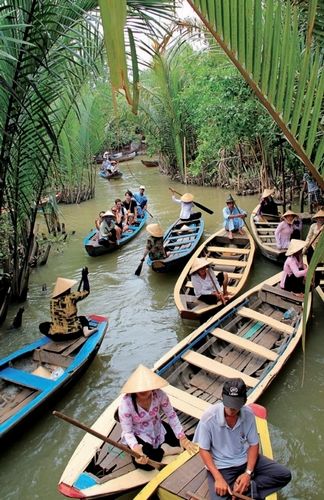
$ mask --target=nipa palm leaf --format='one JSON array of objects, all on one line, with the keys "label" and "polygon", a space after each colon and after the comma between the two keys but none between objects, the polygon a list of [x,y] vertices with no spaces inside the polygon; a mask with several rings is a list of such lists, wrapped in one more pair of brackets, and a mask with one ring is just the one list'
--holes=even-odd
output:
[{"label": "nipa palm leaf", "polygon": [[188,0],[188,2],[251,87],[278,125],[302,161],[322,188],[324,184],[323,176],[324,136],[320,121],[324,90],[323,54],[316,45],[318,38],[314,38],[314,25],[318,33],[319,26],[323,25],[322,8],[318,0],[309,0],[308,8],[307,30],[301,30],[300,10],[289,1],[275,0]]}]

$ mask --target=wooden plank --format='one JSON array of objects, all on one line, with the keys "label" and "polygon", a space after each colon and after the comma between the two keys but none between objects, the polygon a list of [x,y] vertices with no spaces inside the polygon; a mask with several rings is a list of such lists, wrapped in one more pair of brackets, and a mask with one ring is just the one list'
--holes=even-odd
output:
[{"label": "wooden plank", "polygon": [[214,360],[206,356],[193,351],[189,349],[182,357],[183,360],[193,365],[203,369],[211,373],[222,376],[228,378],[235,378],[239,377],[243,379],[247,386],[254,387],[258,383],[258,379],[248,376],[243,373],[224,364]]},{"label": "wooden plank", "polygon": [[28,372],[9,367],[6,367],[0,371],[0,378],[18,385],[33,388],[41,391],[49,389],[56,384],[54,381],[43,377],[38,376]]},{"label": "wooden plank", "polygon": [[258,312],[250,308],[242,307],[237,312],[240,316],[252,319],[256,321],[259,321],[267,325],[268,325],[277,330],[283,332],[287,334],[291,334],[294,332],[294,328],[290,325],[284,323],[264,314]]},{"label": "wooden plank", "polygon": [[63,356],[67,356],[73,352],[78,348],[85,343],[87,339],[83,336],[82,336],[74,342],[74,343],[61,353]]},{"label": "wooden plank", "polygon": [[227,273],[230,280],[231,279],[236,279],[238,280],[242,278],[243,277],[243,273],[233,273],[229,272]]},{"label": "wooden plank", "polygon": [[68,356],[64,356],[60,354],[51,352],[43,351],[39,349],[36,349],[33,354],[33,359],[42,363],[47,363],[63,367],[68,367],[73,360],[73,358]]},{"label": "wooden plank", "polygon": [[276,228],[257,228],[257,232],[260,233],[264,233],[271,232],[271,233],[275,232]]},{"label": "wooden plank", "polygon": [[259,235],[258,233],[258,237],[263,240],[270,239],[275,240],[275,236],[273,235]]},{"label": "wooden plank", "polygon": [[273,287],[269,285],[265,284],[261,287],[261,291],[269,292],[278,296],[286,298],[295,302],[297,302],[301,304],[303,303],[303,298],[297,296],[291,292],[290,292],[278,287]]},{"label": "wooden plank", "polygon": [[248,255],[251,251],[250,249],[242,248],[228,247],[224,247],[208,246],[207,249],[207,251],[211,252],[226,253],[235,253]]},{"label": "wooden plank", "polygon": [[171,395],[169,395],[169,397],[172,407],[182,412],[199,420],[204,412],[204,411],[198,408],[193,406],[185,401],[178,399],[175,397]]},{"label": "wooden plank", "polygon": [[234,260],[225,259],[219,258],[220,259],[213,258],[209,258],[208,256],[207,261],[213,264],[223,266],[242,267],[246,267],[248,263],[246,262],[248,261]]},{"label": "wooden plank", "polygon": [[218,338],[252,353],[267,359],[271,361],[276,361],[278,357],[278,354],[268,349],[249,340],[227,331],[220,328],[216,328],[211,334]]},{"label": "wooden plank", "polygon": [[257,221],[259,222],[255,221],[253,222],[257,225],[272,225],[276,226],[280,223],[278,222],[273,222]]},{"label": "wooden plank", "polygon": [[203,411],[206,411],[210,406],[209,404],[192,395],[187,392],[180,389],[174,386],[170,385],[167,386],[162,389],[169,395],[167,396],[172,396],[179,400],[183,401]]}]

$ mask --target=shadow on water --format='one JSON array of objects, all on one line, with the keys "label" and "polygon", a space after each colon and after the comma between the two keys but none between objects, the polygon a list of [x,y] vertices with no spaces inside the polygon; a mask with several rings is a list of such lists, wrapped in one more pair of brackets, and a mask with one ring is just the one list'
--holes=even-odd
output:
[{"label": "shadow on water", "polygon": [[[91,295],[78,306],[81,314],[89,312],[109,316],[109,328],[98,355],[82,377],[54,407],[88,424],[92,424],[111,401],[117,396],[124,381],[140,362],[150,367],[168,350],[192,331],[194,327],[179,318],[173,300],[173,288],[178,274],[163,275],[155,274],[145,264],[140,277],[133,275],[142,256],[147,234],[145,230],[121,250],[98,258],[88,257],[81,242],[91,228],[100,210],[110,208],[115,198],[122,198],[127,189],[135,190],[144,183],[149,199],[149,210],[155,217],[148,222],[160,222],[165,229],[179,216],[179,206],[172,202],[168,186],[172,185],[180,192],[192,191],[197,200],[214,210],[214,216],[205,215],[205,237],[221,228],[221,211],[228,192],[220,189],[178,185],[159,173],[157,169],[147,169],[135,160],[126,165],[122,164],[123,178],[112,183],[98,177],[95,199],[76,206],[60,205],[61,217],[68,231],[77,231],[58,252],[52,251],[47,265],[33,271],[21,329],[7,331],[16,311],[13,307],[0,331],[0,351],[2,356],[39,337],[38,324],[49,316],[49,299],[57,276],[80,279],[82,266],[88,265],[90,275]],[[301,384],[303,365],[302,350],[298,350],[260,401],[268,407],[274,452],[276,457],[289,465],[293,469],[294,480],[282,494],[281,499],[320,499],[324,486],[322,467],[324,432],[324,386],[323,375],[324,345],[322,334],[323,306],[317,299],[306,348],[306,375],[303,388]],[[57,500],[62,497],[56,492],[56,486],[68,460],[83,435],[81,431],[53,417],[50,412],[51,406],[23,433],[22,437],[3,449],[0,460],[1,499],[12,500]],[[278,272],[276,265],[257,255],[252,269],[247,288]],[[256,196],[237,199],[238,204],[251,212],[257,202]],[[41,291],[44,283],[48,286],[46,291]]]}]

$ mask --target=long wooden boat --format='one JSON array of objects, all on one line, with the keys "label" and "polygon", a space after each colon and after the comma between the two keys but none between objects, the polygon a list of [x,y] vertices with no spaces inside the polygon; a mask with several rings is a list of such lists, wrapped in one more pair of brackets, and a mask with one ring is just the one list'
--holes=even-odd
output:
[{"label": "long wooden boat", "polygon": [[106,173],[100,170],[99,172],[99,176],[107,180],[118,179],[122,177],[123,175],[124,174],[120,171],[118,171],[110,173]]},{"label": "long wooden boat", "polygon": [[275,231],[280,222],[280,218],[275,216],[266,216],[264,215],[260,216],[256,215],[259,208],[259,204],[253,211],[250,218],[250,225],[253,236],[262,254],[267,258],[278,263],[282,263],[285,259],[286,249],[278,249],[276,244],[275,235]]},{"label": "long wooden boat", "polygon": [[[190,457],[188,453],[182,453],[172,463],[168,465],[147,484],[133,500],[147,500],[153,496],[162,500],[173,500],[181,498],[189,498],[202,499],[209,498],[207,476],[207,472],[199,456]],[[267,411],[265,407],[255,403],[252,403],[248,405],[252,410],[255,416],[261,452],[265,456],[273,460],[273,456],[267,419]],[[170,492],[168,488],[169,483],[174,484],[174,477],[176,474],[179,487],[179,491],[182,491],[184,496],[180,496],[178,493]],[[266,497],[267,500],[277,500],[277,494],[274,493]],[[180,470],[182,474],[181,480],[178,475]]]},{"label": "long wooden boat", "polygon": [[92,361],[98,351],[108,327],[108,318],[101,316],[89,315],[90,325],[99,329],[88,338],[83,337],[70,341],[55,342],[44,336],[32,343],[14,352],[0,361],[0,438],[6,437],[28,420],[34,418],[36,411],[45,406],[61,392],[65,392],[66,388],[82,374]]},{"label": "long wooden boat", "polygon": [[204,230],[204,222],[203,217],[186,222],[178,219],[165,231],[163,238],[163,244],[165,248],[171,254],[164,259],[152,260],[147,256],[147,263],[155,272],[167,272],[181,268],[194,252],[198,245]]},{"label": "long wooden boat", "polygon": [[[226,378],[241,377],[248,386],[248,404],[255,402],[277,375],[298,344],[302,334],[302,321],[303,311],[301,299],[279,288],[281,272],[256,286],[227,306],[174,347],[155,364],[154,370],[170,383],[163,389],[169,395],[171,403],[176,410],[186,433],[189,437],[193,436],[197,423],[206,409],[221,399],[222,387]],[[93,499],[104,497],[115,497],[144,485],[158,474],[158,470],[146,471],[135,468],[130,457],[109,445],[102,443],[100,439],[87,434],[76,449],[61,477],[58,488],[61,493],[70,497]],[[93,425],[93,429],[117,441],[121,439],[121,428],[114,416],[120,402],[120,395],[103,413]],[[180,482],[178,475],[169,487],[176,491]],[[164,462],[171,463],[176,457],[166,456]],[[289,310],[288,320],[283,319],[285,312]],[[311,303],[306,313],[308,319]]]},{"label": "long wooden boat", "polygon": [[136,154],[135,150],[134,152],[133,152],[126,154],[122,154],[118,153],[110,155],[109,154],[109,159],[118,161],[119,163],[127,161],[129,161],[135,158]]},{"label": "long wooden boat", "polygon": [[174,297],[175,303],[181,317],[185,319],[196,320],[202,320],[214,313],[223,306],[221,300],[216,304],[209,305],[199,300],[195,295],[191,281],[190,270],[194,260],[201,257],[205,257],[210,262],[210,269],[216,277],[218,272],[223,271],[228,273],[229,279],[229,284],[228,289],[231,301],[241,292],[248,278],[251,268],[255,251],[255,244],[251,235],[248,231],[243,235],[236,234],[232,240],[229,239],[225,230],[221,230],[210,236],[194,253],[182,271],[176,283],[174,290]]},{"label": "long wooden boat", "polygon": [[116,244],[112,244],[108,247],[99,244],[98,239],[98,231],[95,229],[91,230],[88,235],[84,238],[83,243],[87,252],[90,257],[96,257],[113,251],[126,244],[136,236],[141,230],[144,226],[148,217],[147,211],[146,213],[145,211],[143,217],[139,218],[133,225],[129,226],[129,230],[123,233],[121,239],[116,242]]},{"label": "long wooden boat", "polygon": [[153,167],[158,167],[159,165],[159,161],[147,160],[141,160],[141,163],[145,166],[150,168]]}]

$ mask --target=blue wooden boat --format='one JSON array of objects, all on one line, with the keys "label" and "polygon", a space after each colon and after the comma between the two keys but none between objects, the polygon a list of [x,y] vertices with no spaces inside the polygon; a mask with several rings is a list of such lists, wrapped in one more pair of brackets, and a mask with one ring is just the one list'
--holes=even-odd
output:
[{"label": "blue wooden boat", "polygon": [[94,257],[109,253],[126,244],[138,234],[141,230],[145,224],[148,216],[147,212],[145,212],[142,218],[138,218],[137,222],[130,226],[128,231],[123,233],[121,238],[116,244],[112,244],[108,247],[99,244],[98,239],[98,231],[95,229],[91,230],[88,235],[84,238],[83,243],[88,254],[90,256]]},{"label": "blue wooden boat", "polygon": [[179,219],[174,222],[166,231],[163,237],[163,244],[166,251],[171,252],[169,256],[163,259],[153,260],[149,257],[147,257],[147,263],[155,272],[168,272],[174,270],[179,270],[192,255],[198,245],[204,230],[204,221],[202,217],[194,220],[186,222]]},{"label": "blue wooden boat", "polygon": [[107,180],[116,179],[118,179],[122,177],[123,175],[123,173],[119,171],[118,171],[111,173],[106,173],[101,170],[99,172],[99,176]]},{"label": "blue wooden boat", "polygon": [[0,438],[8,437],[12,430],[16,431],[18,427],[32,416],[52,399],[62,392],[84,372],[94,358],[100,347],[108,326],[108,318],[90,314],[89,318],[91,327],[99,329],[88,338],[82,337],[70,341],[55,342],[44,336],[32,343],[27,345],[7,356],[0,361]]}]

